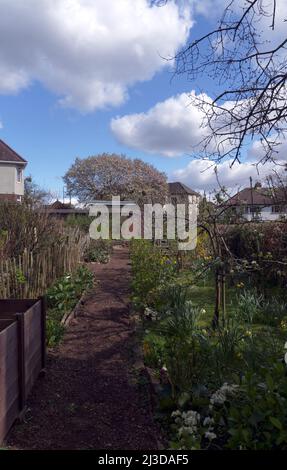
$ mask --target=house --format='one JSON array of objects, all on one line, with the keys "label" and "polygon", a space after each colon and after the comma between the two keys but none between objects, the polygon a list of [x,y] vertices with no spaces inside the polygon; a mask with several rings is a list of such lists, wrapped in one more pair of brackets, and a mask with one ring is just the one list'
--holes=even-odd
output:
[{"label": "house", "polygon": [[260,183],[256,183],[254,187],[245,188],[236,194],[227,201],[227,205],[233,207],[237,214],[247,220],[275,221],[287,216],[287,197],[286,199],[287,192],[280,188],[270,189],[272,188],[262,187]]},{"label": "house", "polygon": [[0,138],[0,201],[21,202],[24,194],[24,170],[28,162],[20,156],[3,141]]},{"label": "house", "polygon": [[184,184],[180,182],[172,182],[168,184],[169,198],[171,203],[174,204],[184,204],[191,203],[196,204],[200,203],[201,195],[190,188]]},{"label": "house", "polygon": [[69,216],[87,215],[89,214],[89,210],[84,208],[78,208],[69,203],[64,203],[58,200],[56,200],[51,204],[44,206],[44,210],[48,212],[49,215],[65,218]]}]

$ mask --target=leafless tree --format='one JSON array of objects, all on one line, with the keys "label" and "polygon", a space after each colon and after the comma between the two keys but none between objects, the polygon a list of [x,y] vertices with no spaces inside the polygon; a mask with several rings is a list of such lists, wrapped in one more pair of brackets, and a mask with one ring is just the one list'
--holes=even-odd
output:
[{"label": "leafless tree", "polygon": [[276,156],[285,133],[287,121],[287,37],[286,32],[287,20],[275,0],[230,0],[216,28],[191,43],[179,52],[176,58],[176,67],[175,74],[186,74],[191,81],[204,76],[210,77],[216,85],[216,95],[210,98],[204,93],[192,98],[194,104],[202,110],[204,115],[204,125],[207,129],[201,144],[202,151],[200,156],[211,159],[217,163],[226,157],[231,158],[233,163],[241,160],[243,148],[254,138],[261,140],[263,152],[257,163],[276,160]]}]

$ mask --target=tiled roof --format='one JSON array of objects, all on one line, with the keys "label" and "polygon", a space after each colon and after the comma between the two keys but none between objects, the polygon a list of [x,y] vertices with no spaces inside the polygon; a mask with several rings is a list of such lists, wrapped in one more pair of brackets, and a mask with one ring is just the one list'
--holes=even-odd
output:
[{"label": "tiled roof", "polygon": [[169,191],[170,194],[175,194],[173,195],[179,194],[183,194],[194,195],[199,197],[201,195],[184,184],[180,182],[170,182],[172,183],[168,183]]},{"label": "tiled roof", "polygon": [[22,164],[26,164],[28,162],[20,156],[3,141],[0,138],[0,162],[13,162]]},{"label": "tiled roof", "polygon": [[227,203],[230,205],[270,205],[278,203],[282,203],[286,202],[286,196],[283,190],[276,188],[272,190],[268,188],[256,187],[254,188],[245,188],[239,192],[229,199]]}]

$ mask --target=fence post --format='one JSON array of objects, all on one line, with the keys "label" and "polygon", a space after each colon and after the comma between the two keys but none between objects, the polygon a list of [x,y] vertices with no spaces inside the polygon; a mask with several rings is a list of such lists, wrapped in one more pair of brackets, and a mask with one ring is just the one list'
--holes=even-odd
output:
[{"label": "fence post", "polygon": [[42,371],[41,371],[43,374],[46,366],[46,319],[47,305],[46,298],[47,297],[43,296],[40,298],[41,304],[41,338],[42,358]]},{"label": "fence post", "polygon": [[25,366],[25,345],[24,322],[24,317],[23,313],[17,313],[16,316],[17,321],[18,339],[18,372],[19,394],[19,399],[20,419],[25,407],[26,397],[26,389]]}]

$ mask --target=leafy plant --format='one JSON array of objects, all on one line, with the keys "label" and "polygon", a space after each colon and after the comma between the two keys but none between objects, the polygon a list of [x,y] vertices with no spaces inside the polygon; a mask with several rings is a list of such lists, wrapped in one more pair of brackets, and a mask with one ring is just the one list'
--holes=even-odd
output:
[{"label": "leafy plant", "polygon": [[84,258],[86,262],[92,262],[105,263],[109,262],[110,256],[112,249],[112,245],[110,241],[108,240],[104,240],[100,239],[98,240],[91,240],[91,241],[85,253]]},{"label": "leafy plant", "polygon": [[[253,373],[247,373],[244,377],[240,389],[240,393],[237,398],[233,400],[230,409],[227,419],[228,432],[230,436],[228,440],[227,447],[234,449],[260,450],[261,449],[287,449],[287,383],[286,370],[284,364],[274,364],[271,369],[263,369],[260,376]],[[263,374],[264,380],[261,379]]]},{"label": "leafy plant", "polygon": [[93,284],[94,277],[91,271],[84,266],[80,266],[76,272],[66,275],[55,283],[47,292],[48,313],[47,320],[47,343],[49,346],[53,346],[59,342],[64,332],[64,327],[61,323],[64,314],[68,312],[74,308],[81,296],[83,292],[90,288]]},{"label": "leafy plant", "polygon": [[158,246],[153,245],[149,240],[133,240],[131,244],[131,254],[133,278],[132,282],[133,296],[133,302],[137,308],[142,308],[148,305],[152,305],[157,307],[157,301],[160,296],[162,290],[174,277],[176,273],[176,261],[174,257],[163,253]]}]

